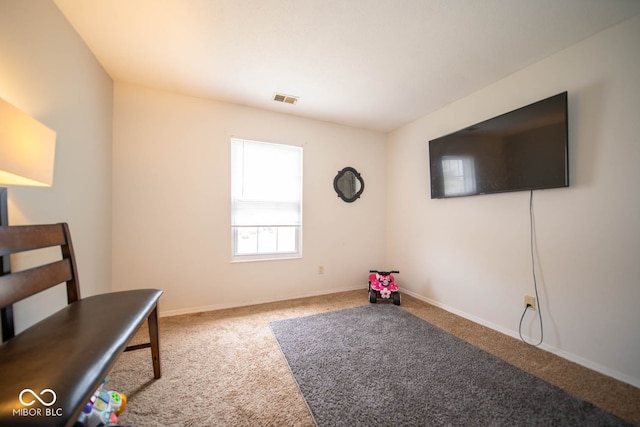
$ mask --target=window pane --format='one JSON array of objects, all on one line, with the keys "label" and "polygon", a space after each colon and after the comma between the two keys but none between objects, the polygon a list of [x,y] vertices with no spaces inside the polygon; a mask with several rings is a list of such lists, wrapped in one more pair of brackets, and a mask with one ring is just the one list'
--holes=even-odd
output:
[{"label": "window pane", "polygon": [[237,233],[235,234],[237,239],[236,246],[236,253],[241,255],[252,254],[256,253],[258,248],[257,227],[236,227]]},{"label": "window pane", "polygon": [[297,232],[297,227],[278,227],[278,252],[283,253],[296,253],[296,244],[297,240],[296,238]]},{"label": "window pane", "polygon": [[277,227],[260,227],[258,230],[258,248],[257,252],[262,254],[267,253],[277,253]]},{"label": "window pane", "polygon": [[300,178],[299,148],[272,144],[257,144],[253,143],[250,148],[244,150],[244,181],[242,189],[244,199],[270,201],[297,201],[300,197],[300,191],[298,183]]}]

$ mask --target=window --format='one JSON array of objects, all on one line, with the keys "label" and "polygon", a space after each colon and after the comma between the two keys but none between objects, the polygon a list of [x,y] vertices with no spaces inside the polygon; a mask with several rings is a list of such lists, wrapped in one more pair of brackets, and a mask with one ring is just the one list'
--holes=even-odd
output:
[{"label": "window", "polygon": [[302,192],[302,147],[245,140],[232,138],[231,143],[231,208],[232,260],[258,260],[297,257],[301,256]]}]

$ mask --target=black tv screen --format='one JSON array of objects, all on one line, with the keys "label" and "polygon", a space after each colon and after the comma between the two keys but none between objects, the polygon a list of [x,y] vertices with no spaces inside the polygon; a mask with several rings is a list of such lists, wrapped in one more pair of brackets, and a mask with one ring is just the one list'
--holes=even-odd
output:
[{"label": "black tv screen", "polygon": [[429,149],[431,184],[431,198],[445,198],[504,192],[565,187],[569,186],[568,161],[568,136],[567,91],[433,140],[429,141]]}]

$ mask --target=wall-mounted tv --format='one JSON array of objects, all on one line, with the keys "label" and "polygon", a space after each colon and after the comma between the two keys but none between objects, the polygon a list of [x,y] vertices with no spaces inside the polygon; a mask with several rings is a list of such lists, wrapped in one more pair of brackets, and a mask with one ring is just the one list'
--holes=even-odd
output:
[{"label": "wall-mounted tv", "polygon": [[429,141],[430,174],[431,178],[431,198],[445,198],[504,192],[565,187],[569,186],[568,159],[568,132],[567,91],[444,136]]}]

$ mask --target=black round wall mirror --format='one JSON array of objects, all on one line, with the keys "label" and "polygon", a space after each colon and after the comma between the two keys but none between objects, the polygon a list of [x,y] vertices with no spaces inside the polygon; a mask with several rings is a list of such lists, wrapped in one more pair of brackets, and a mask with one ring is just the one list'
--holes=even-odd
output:
[{"label": "black round wall mirror", "polygon": [[339,171],[334,179],[333,186],[339,197],[344,201],[348,203],[354,202],[356,200],[360,197],[364,189],[364,182],[360,174],[352,167],[346,167]]}]

